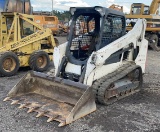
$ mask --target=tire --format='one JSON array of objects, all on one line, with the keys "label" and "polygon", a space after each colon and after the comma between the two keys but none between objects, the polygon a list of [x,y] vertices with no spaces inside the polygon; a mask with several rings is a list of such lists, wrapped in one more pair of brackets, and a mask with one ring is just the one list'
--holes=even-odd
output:
[{"label": "tire", "polygon": [[158,36],[156,34],[152,34],[150,38],[151,41],[155,41],[154,42],[150,42],[149,45],[152,49],[156,51],[160,51],[160,47],[158,43]]},{"label": "tire", "polygon": [[20,66],[20,63],[17,55],[14,53],[10,51],[6,51],[8,52],[4,52],[0,53],[0,76],[8,76],[6,77],[12,76],[16,74]]},{"label": "tire", "polygon": [[39,50],[34,52],[30,55],[29,61],[29,65],[32,70],[40,72],[46,71],[49,67],[50,61],[49,56],[45,51]]}]

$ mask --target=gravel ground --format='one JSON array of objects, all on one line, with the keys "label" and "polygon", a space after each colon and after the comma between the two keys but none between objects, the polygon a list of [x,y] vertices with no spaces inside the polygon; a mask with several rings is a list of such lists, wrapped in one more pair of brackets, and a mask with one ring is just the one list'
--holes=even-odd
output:
[{"label": "gravel ground", "polygon": [[[54,121],[50,123],[46,123],[47,117],[36,118],[36,113],[27,114],[25,109],[20,110],[14,105],[10,105],[9,102],[5,102],[1,101],[6,97],[6,95],[10,90],[20,79],[27,72],[25,69],[21,69],[16,76],[10,77],[6,77],[0,78],[0,132],[45,132],[43,131],[52,132],[149,132],[160,132],[160,101],[159,103],[160,97],[160,79],[159,81],[160,75],[160,56],[158,52],[150,51],[148,53],[148,60],[147,64],[146,73],[144,76],[144,83],[142,91],[108,106],[97,105],[97,111],[80,119],[69,125],[58,129],[58,123]],[[66,38],[58,38],[61,44]]]}]

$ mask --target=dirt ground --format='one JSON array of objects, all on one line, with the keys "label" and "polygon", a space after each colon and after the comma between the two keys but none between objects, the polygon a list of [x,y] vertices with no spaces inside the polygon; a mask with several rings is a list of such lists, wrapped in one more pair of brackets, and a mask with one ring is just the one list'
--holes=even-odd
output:
[{"label": "dirt ground", "polygon": [[[10,90],[20,79],[28,71],[25,69],[21,69],[15,76],[11,77],[1,77],[0,80],[0,132],[59,132],[160,132],[160,78],[160,53],[152,51],[148,51],[148,59],[146,69],[146,73],[144,76],[144,83],[142,91],[138,93],[117,102],[109,106],[97,105],[97,111],[80,119],[69,125],[61,128],[58,127],[58,123],[54,121],[50,123],[46,123],[47,119],[46,117],[36,118],[36,113],[27,114],[27,109],[20,110],[16,105],[12,105],[8,102],[4,102],[2,101]],[[58,38],[61,44],[66,38]]]}]

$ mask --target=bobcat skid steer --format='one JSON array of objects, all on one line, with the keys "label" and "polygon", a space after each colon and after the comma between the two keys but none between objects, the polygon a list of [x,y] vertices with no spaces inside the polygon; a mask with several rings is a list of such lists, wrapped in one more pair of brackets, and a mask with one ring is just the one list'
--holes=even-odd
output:
[{"label": "bobcat skid steer", "polygon": [[[54,57],[55,73],[54,77],[49,76],[49,75],[36,72],[31,72],[24,76],[20,81],[8,94],[4,101],[11,101],[11,104],[20,104],[19,108],[29,108],[28,113],[32,112],[36,112],[38,113],[37,117],[44,116],[49,117],[48,122],[55,120],[60,122],[59,126],[63,126],[72,122],[96,110],[96,106],[95,102],[107,105],[132,94],[139,91],[142,85],[142,76],[145,71],[146,56],[147,56],[148,41],[144,38],[146,25],[146,20],[138,20],[137,23],[131,31],[126,34],[125,21],[125,17],[123,13],[114,10],[101,7],[88,7],[82,8],[78,7],[76,8],[69,8],[72,16],[69,34],[67,42],[54,48]],[[94,26],[90,27],[90,23],[94,23]]]}]

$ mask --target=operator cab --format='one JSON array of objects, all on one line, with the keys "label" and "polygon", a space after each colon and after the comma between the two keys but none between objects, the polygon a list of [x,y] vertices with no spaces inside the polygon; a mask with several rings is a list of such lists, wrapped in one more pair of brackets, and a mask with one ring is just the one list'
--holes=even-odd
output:
[{"label": "operator cab", "polygon": [[101,7],[89,7],[87,8],[71,8],[72,20],[71,19],[72,22],[70,28],[69,39],[68,43],[69,43],[68,55],[74,57],[74,59],[81,61],[85,61],[91,55],[93,51],[96,51],[104,47],[115,40],[124,35],[125,31],[125,18],[123,13],[114,10]]},{"label": "operator cab", "polygon": [[63,78],[81,82],[80,80],[83,80],[85,74],[85,70],[87,62],[92,53],[97,51],[102,48],[103,48],[124,35],[126,31],[125,15],[121,12],[111,9],[95,6],[97,7],[88,7],[70,8],[70,11],[72,15],[71,23],[69,33],[68,40],[68,44],[65,57],[64,56],[63,64],[62,64],[64,68],[63,69],[59,69],[58,74],[62,74]]},{"label": "operator cab", "polygon": [[[100,26],[101,18],[99,13],[95,11],[94,13],[80,13],[75,15],[72,20],[72,30],[71,28],[70,33],[72,33],[72,37],[70,43],[71,41],[70,51],[73,56],[77,59],[81,60],[82,61],[86,59],[93,50],[96,50],[95,47],[95,44],[97,40],[99,34],[100,28]],[[92,48],[91,45],[91,44],[94,45]]]}]

